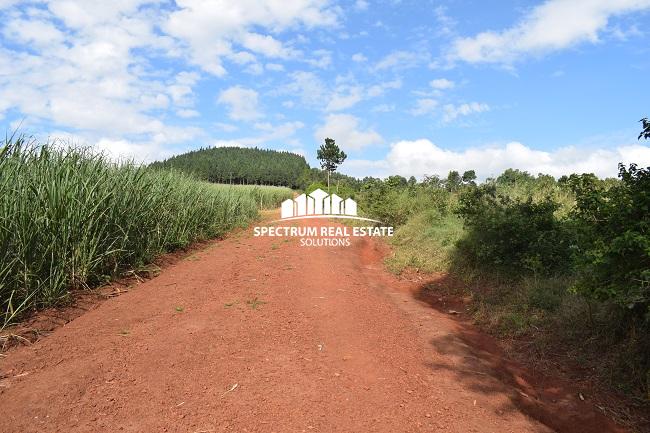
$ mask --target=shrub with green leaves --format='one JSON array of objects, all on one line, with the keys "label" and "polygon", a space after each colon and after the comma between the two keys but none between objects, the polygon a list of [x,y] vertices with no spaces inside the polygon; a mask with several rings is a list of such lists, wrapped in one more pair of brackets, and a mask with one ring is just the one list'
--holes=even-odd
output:
[{"label": "shrub with green leaves", "polygon": [[580,250],[577,255],[579,280],[576,286],[578,292],[590,298],[600,300],[612,300],[629,310],[634,315],[650,322],[650,168],[639,168],[633,164],[628,168],[619,164],[620,182],[606,189],[590,176],[576,176],[569,178],[569,182],[576,195],[576,206],[572,215],[578,225],[580,236]]},{"label": "shrub with green leaves", "polygon": [[498,191],[495,185],[488,184],[478,187],[468,188],[460,195],[457,213],[464,218],[467,233],[458,243],[459,248],[473,265],[510,275],[529,274],[549,275],[567,271],[570,266],[570,247],[572,240],[571,234],[564,223],[554,215],[561,206],[550,197],[535,201],[531,198],[513,198]]}]

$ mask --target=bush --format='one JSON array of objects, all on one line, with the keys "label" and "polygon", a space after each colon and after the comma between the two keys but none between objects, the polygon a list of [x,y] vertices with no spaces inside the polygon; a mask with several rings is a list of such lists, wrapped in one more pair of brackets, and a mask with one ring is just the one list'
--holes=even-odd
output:
[{"label": "bush", "polygon": [[648,323],[650,319],[650,168],[638,168],[635,164],[626,169],[623,165],[619,165],[620,182],[606,189],[590,178],[577,176],[568,180],[576,195],[577,205],[572,215],[580,232],[580,250],[577,255],[579,280],[575,287],[578,292],[589,298],[603,301],[611,300],[627,309],[634,318]]},{"label": "bush", "polygon": [[524,199],[514,198],[498,193],[496,187],[490,184],[466,189],[459,198],[458,214],[464,218],[467,231],[466,236],[458,242],[458,247],[474,266],[485,268],[511,275],[528,274],[550,275],[568,270],[569,266],[571,235],[565,224],[556,218],[555,213],[561,206],[551,198],[547,197],[535,203],[531,197]]}]

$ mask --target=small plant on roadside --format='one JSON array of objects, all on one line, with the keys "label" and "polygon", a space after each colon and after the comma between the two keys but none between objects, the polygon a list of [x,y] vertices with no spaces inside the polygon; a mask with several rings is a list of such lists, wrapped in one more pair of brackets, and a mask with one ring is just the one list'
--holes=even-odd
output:
[{"label": "small plant on roadside", "polygon": [[247,301],[247,303],[250,308],[255,310],[259,308],[261,305],[266,304],[266,301],[264,301],[260,299],[256,296],[256,297],[252,299]]}]

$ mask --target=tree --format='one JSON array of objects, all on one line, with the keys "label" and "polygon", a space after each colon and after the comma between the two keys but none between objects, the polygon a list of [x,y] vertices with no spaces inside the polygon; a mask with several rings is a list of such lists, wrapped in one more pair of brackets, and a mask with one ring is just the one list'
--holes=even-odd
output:
[{"label": "tree", "polygon": [[463,173],[462,178],[463,183],[470,185],[475,185],[475,181],[477,177],[474,170],[468,170]]},{"label": "tree", "polygon": [[442,188],[444,185],[444,181],[437,175],[425,175],[422,184],[429,187],[438,188]]},{"label": "tree", "polygon": [[459,173],[459,172],[454,170],[449,172],[445,185],[447,190],[452,192],[458,190],[462,182],[462,179]]},{"label": "tree", "polygon": [[330,174],[337,170],[335,169],[344,162],[347,156],[335,143],[335,140],[330,138],[325,138],[325,144],[320,146],[317,152],[317,158],[320,162],[321,168],[327,171],[327,187],[329,193],[330,187]]},{"label": "tree", "polygon": [[639,121],[642,123],[643,131],[639,134],[638,139],[644,138],[645,139],[650,139],[650,121],[648,118],[644,118]]},{"label": "tree", "polygon": [[204,180],[217,183],[242,184],[282,185],[294,188],[300,187],[301,174],[310,169],[303,156],[292,153],[253,148],[221,147],[217,148],[201,148],[197,150],[174,156],[164,161],[153,162],[151,168],[162,169],[170,168],[180,171],[186,172]]},{"label": "tree", "polygon": [[386,179],[385,184],[390,188],[401,188],[406,187],[408,183],[407,179],[402,176],[398,175],[393,175],[391,176],[390,176]]}]

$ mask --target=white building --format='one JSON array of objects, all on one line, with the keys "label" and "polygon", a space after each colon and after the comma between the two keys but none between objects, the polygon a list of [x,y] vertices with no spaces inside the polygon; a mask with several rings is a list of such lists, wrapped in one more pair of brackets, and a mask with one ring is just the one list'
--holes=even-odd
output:
[{"label": "white building", "polygon": [[357,204],[353,199],[349,198],[344,201],[342,198],[335,194],[330,195],[321,189],[317,189],[308,195],[302,194],[294,199],[285,200],[281,205],[281,218],[288,218],[315,215],[338,215],[357,216]]}]

